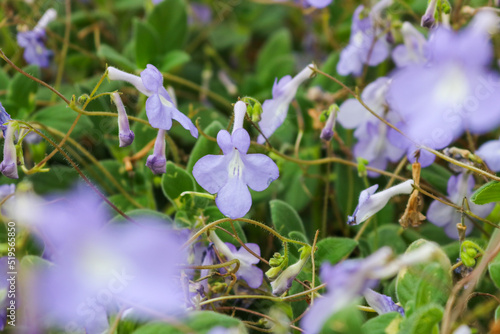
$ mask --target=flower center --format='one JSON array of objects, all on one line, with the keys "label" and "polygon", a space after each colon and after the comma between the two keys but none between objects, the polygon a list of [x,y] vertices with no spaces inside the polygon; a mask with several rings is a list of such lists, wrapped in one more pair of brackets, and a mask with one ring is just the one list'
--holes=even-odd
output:
[{"label": "flower center", "polygon": [[435,97],[437,101],[446,104],[450,104],[456,105],[460,104],[464,101],[467,96],[469,92],[469,88],[466,75],[458,66],[454,65],[446,69],[441,79],[438,80],[435,92]]},{"label": "flower center", "polygon": [[161,95],[159,93],[160,100],[162,104],[169,108],[171,108],[175,106],[169,101]]},{"label": "flower center", "polygon": [[244,167],[243,161],[241,159],[239,151],[236,149],[234,149],[233,156],[228,166],[228,172],[229,178],[233,178],[236,177],[241,179],[243,175],[243,171]]}]

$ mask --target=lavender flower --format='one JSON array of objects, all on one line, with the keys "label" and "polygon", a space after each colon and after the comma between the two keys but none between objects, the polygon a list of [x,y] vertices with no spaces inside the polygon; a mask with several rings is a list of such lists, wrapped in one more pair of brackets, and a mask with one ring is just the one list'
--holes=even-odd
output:
[{"label": "lavender flower", "polygon": [[404,41],[404,45],[399,45],[392,51],[392,57],[397,67],[403,67],[414,64],[424,64],[427,60],[427,40],[410,22],[404,22],[401,29]]},{"label": "lavender flower", "polygon": [[0,128],[2,131],[5,139],[7,127],[6,123],[7,123],[11,120],[12,120],[10,115],[8,114],[3,106],[0,101]]},{"label": "lavender flower", "polygon": [[401,306],[397,305],[392,299],[391,297],[378,293],[369,288],[364,291],[363,294],[368,304],[379,314],[383,314],[391,312],[398,312],[402,315],[405,316],[404,310]]},{"label": "lavender flower", "polygon": [[333,0],[306,0],[306,4],[307,2],[310,6],[321,9],[322,8],[324,8],[328,6],[332,3]]},{"label": "lavender flower", "polygon": [[[447,235],[451,238],[458,239],[458,232],[455,224],[461,223],[461,213],[454,208],[435,200],[431,204],[427,212],[427,219],[436,226],[443,227]],[[457,205],[461,206],[464,197],[470,198],[472,194],[475,183],[473,176],[466,173],[463,173],[458,175],[449,177],[447,190],[449,199]],[[493,209],[494,203],[479,205],[469,202],[471,210],[476,215],[485,218]],[[466,231],[466,235],[470,234],[473,229],[473,225],[466,217],[465,222],[467,227]]]},{"label": "lavender flower", "polygon": [[[262,106],[263,109],[261,121],[259,123],[260,128],[265,137],[269,138],[283,123],[288,112],[289,106],[296,94],[299,85],[310,77],[314,72],[311,68],[314,64],[309,64],[298,74],[293,79],[289,75],[284,77],[279,80],[276,78],[273,86],[272,93],[273,98],[269,100],[265,100]],[[265,138],[260,134],[256,142],[263,144],[265,142]]]},{"label": "lavender flower", "polygon": [[500,170],[500,139],[496,140],[489,141],[480,146],[478,150],[475,153],[475,155],[479,156],[488,166],[492,171],[499,172]]},{"label": "lavender flower", "polygon": [[191,9],[191,14],[189,17],[189,23],[191,24],[195,21],[200,23],[204,25],[209,24],[212,20],[212,11],[210,7],[208,5],[200,3],[190,3]]},{"label": "lavender flower", "polygon": [[301,255],[299,261],[285,269],[271,284],[272,290],[274,295],[281,295],[289,289],[292,285],[293,281],[302,270],[302,269],[310,257],[311,251],[311,247],[304,247],[301,252]]},{"label": "lavender flower", "polygon": [[341,52],[339,62],[337,65],[337,72],[341,75],[345,76],[351,74],[359,77],[362,73],[364,64],[371,66],[377,65],[386,59],[389,55],[389,45],[386,39],[382,34],[382,29],[376,25],[382,11],[387,6],[391,5],[392,1],[380,1],[372,10],[368,15],[362,5],[358,6],[354,13],[352,23],[350,40],[348,46]]},{"label": "lavender flower", "polygon": [[45,29],[48,24],[56,18],[57,12],[52,8],[47,10],[32,31],[19,32],[17,35],[17,41],[19,45],[24,48],[24,58],[27,63],[37,65],[41,67],[48,67],[53,52],[49,50],[44,46],[45,34]]},{"label": "lavender flower", "polygon": [[337,105],[335,105],[330,108],[328,118],[323,129],[322,130],[320,136],[320,138],[326,141],[330,141],[334,135],[335,123],[336,123],[337,115],[339,109]]},{"label": "lavender flower", "polygon": [[375,194],[378,187],[378,185],[372,186],[362,191],[359,198],[358,204],[352,216],[348,216],[348,225],[357,225],[363,222],[385,207],[391,197],[402,194],[410,194],[413,190],[413,180],[408,180],[404,182],[392,187]]},{"label": "lavender flower", "polygon": [[148,64],[146,69],[142,71],[140,77],[124,72],[113,67],[108,67],[107,71],[109,80],[119,80],[128,82],[136,87],[142,93],[149,97],[146,102],[146,111],[150,124],[154,127],[159,129],[168,130],[172,127],[172,119],[177,120],[185,129],[189,130],[192,136],[198,138],[198,131],[189,118],[177,109],[174,102],[166,90],[163,86],[163,77],[160,71],[152,65]]},{"label": "lavender flower", "polygon": [[165,143],[165,130],[159,128],[154,147],[154,151],[153,155],[148,156],[146,163],[146,166],[151,169],[154,174],[162,174],[166,173],[166,166]]},{"label": "lavender flower", "polygon": [[435,13],[437,5],[437,0],[430,0],[428,4],[428,6],[424,15],[421,20],[421,26],[426,28],[430,28],[434,25],[435,21]]},{"label": "lavender flower", "polygon": [[7,319],[7,308],[10,302],[8,296],[9,284],[7,272],[12,271],[8,269],[8,258],[9,257],[5,256],[0,258],[0,315],[0,330],[4,330]]},{"label": "lavender flower", "polygon": [[118,117],[119,137],[120,147],[124,147],[128,146],[133,142],[134,138],[134,133],[130,129],[129,123],[126,111],[122,101],[119,93],[116,92],[111,95],[112,102],[113,101],[117,107],[118,113]]},{"label": "lavender flower", "polygon": [[18,179],[17,163],[17,159],[16,148],[14,143],[15,131],[15,126],[13,122],[9,122],[7,128],[4,140],[4,158],[0,165],[0,172],[7,177],[14,179]]},{"label": "lavender flower", "polygon": [[250,137],[248,133],[243,127],[243,120],[246,113],[246,106],[244,102],[240,101],[234,105],[235,120],[232,134],[222,129],[217,136],[218,145],[223,150],[223,155],[208,155],[200,159],[193,167],[193,175],[198,183],[211,194],[217,193],[216,203],[220,211],[225,215],[231,218],[241,218],[251,209],[252,199],[248,187],[256,191],[264,191],[270,183],[279,177],[279,169],[272,159],[263,154],[247,154],[250,144]]},{"label": "lavender flower", "polygon": [[[109,218],[100,211],[101,204],[89,193],[79,192],[49,206],[39,218],[38,229],[45,241],[58,240],[52,258],[55,265],[45,268],[37,268],[36,278],[32,283],[32,291],[34,313],[48,325],[57,324],[66,329],[78,327],[91,328],[98,324],[100,316],[124,306],[133,307],[136,317],[147,318],[182,313],[183,297],[180,283],[178,266],[186,262],[186,256],[180,249],[183,240],[162,222],[140,218],[134,219],[140,224],[109,224],[103,227]],[[76,214],[86,208],[85,214]],[[73,224],[67,224],[69,216]],[[169,254],[159,258],[158,254]]]},{"label": "lavender flower", "polygon": [[[262,270],[255,266],[260,260],[249,252],[242,246],[238,251],[235,246],[229,243],[223,243],[214,231],[211,231],[210,236],[211,241],[212,241],[220,254],[224,256],[227,261],[235,259],[239,260],[240,264],[238,271],[236,273],[237,278],[245,280],[250,288],[256,288],[260,287],[263,281],[263,274]],[[246,243],[245,245],[256,254],[260,256],[260,249],[258,245],[253,243]]]},{"label": "lavender flower", "polygon": [[[477,14],[473,22],[465,29],[457,33],[442,27],[436,29],[429,40],[427,49],[429,59],[427,63],[409,65],[396,71],[387,94],[387,100],[392,110],[398,113],[402,120],[398,126],[411,140],[395,134],[393,143],[404,144],[410,162],[415,162],[414,153],[423,145],[435,149],[440,149],[447,146],[467,129],[476,134],[485,133],[497,127],[500,123],[500,78],[496,72],[488,70],[487,65],[492,61],[492,49],[487,32],[487,22],[494,25],[495,19],[489,15],[496,15],[485,11]],[[419,160],[423,168],[433,162],[434,156],[427,154]]]}]

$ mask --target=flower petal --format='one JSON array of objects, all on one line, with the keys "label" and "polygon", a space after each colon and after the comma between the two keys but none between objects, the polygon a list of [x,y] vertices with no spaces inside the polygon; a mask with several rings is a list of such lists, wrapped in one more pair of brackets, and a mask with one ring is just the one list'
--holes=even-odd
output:
[{"label": "flower petal", "polygon": [[242,154],[246,154],[249,148],[250,144],[250,137],[247,131],[243,128],[240,128],[233,132],[233,133],[231,137],[233,146]]},{"label": "flower petal", "polygon": [[153,92],[157,92],[162,86],[163,88],[163,77],[160,71],[154,66],[150,64],[148,64],[146,69],[142,71],[140,75],[144,85],[147,89]]},{"label": "flower petal", "polygon": [[[239,247],[241,248],[237,251],[236,257],[250,264],[257,264],[260,260],[260,259],[256,257],[249,252],[243,247]],[[246,243],[245,246],[247,247],[253,252],[259,256],[260,256],[261,252],[260,253],[260,248],[257,244],[253,243]]]},{"label": "flower petal", "polygon": [[217,142],[219,146],[225,155],[231,154],[233,152],[234,148],[233,144],[232,143],[231,136],[227,130],[220,130],[218,133],[217,138]]},{"label": "flower petal", "polygon": [[249,154],[241,157],[245,166],[244,177],[244,182],[253,190],[258,191],[262,191],[266,189],[271,183],[279,177],[279,170],[276,164],[272,159],[267,156],[263,154]]},{"label": "flower petal", "polygon": [[179,110],[175,109],[172,113],[172,118],[176,120],[182,125],[184,129],[189,130],[191,134],[194,138],[198,138],[198,131],[196,127],[190,119],[186,115],[179,111]]},{"label": "flower petal", "polygon": [[454,221],[457,216],[456,209],[437,201],[433,201],[429,207],[427,214],[427,219],[432,223],[437,226],[441,227],[449,224],[453,225],[460,222],[460,220]]},{"label": "flower petal", "polygon": [[256,267],[252,265],[249,265],[245,266],[240,266],[240,267],[236,275],[246,281],[249,287],[254,289],[258,288],[262,285],[263,279],[263,271],[257,267]]},{"label": "flower petal", "polygon": [[250,210],[252,203],[252,199],[247,186],[243,181],[236,177],[232,178],[229,178],[227,182],[219,191],[215,201],[219,209],[222,213],[230,218],[234,219],[243,217]]},{"label": "flower petal", "polygon": [[200,186],[210,193],[214,194],[220,191],[223,186],[227,183],[228,176],[227,167],[228,161],[226,157],[222,155],[206,155],[197,161],[193,168],[192,174]]},{"label": "flower petal", "polygon": [[160,98],[159,94],[154,94],[147,99],[146,104],[146,111],[148,119],[152,127],[160,129],[169,130],[172,125],[172,115],[170,109],[163,105]]}]

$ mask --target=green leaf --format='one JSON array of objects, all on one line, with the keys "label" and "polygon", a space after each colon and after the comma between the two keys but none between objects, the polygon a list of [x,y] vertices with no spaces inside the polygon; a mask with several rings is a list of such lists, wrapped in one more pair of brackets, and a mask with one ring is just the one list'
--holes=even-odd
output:
[{"label": "green leaf", "polygon": [[[271,35],[260,51],[257,59],[256,66],[257,73],[261,74],[268,73],[272,67],[271,61],[279,57],[290,55],[292,42],[290,32],[286,29],[280,29]],[[275,75],[273,71],[270,71],[274,75]]]},{"label": "green leaf", "polygon": [[[338,52],[332,53],[330,55],[320,68],[323,72],[331,74],[334,77],[342,81],[345,81],[345,78],[337,74],[336,68],[339,60],[339,53]],[[319,86],[325,91],[335,91],[341,88],[339,84],[327,77],[323,75],[318,75],[311,81],[311,87],[315,86]]]},{"label": "green leaf", "polygon": [[340,164],[335,164],[335,173],[336,179],[334,183],[335,191],[337,195],[336,199],[341,210],[344,215],[352,215],[353,212],[358,202],[359,195],[365,188],[362,181],[358,176],[356,170],[351,167]]},{"label": "green leaf", "polygon": [[178,50],[174,50],[166,54],[166,55],[161,62],[161,68],[160,68],[162,72],[167,72],[176,67],[186,63],[190,61],[191,58],[190,55],[183,51]]},{"label": "green leaf", "polygon": [[10,78],[9,77],[3,69],[0,69],[0,90],[7,90],[10,82]]},{"label": "green leaf", "polygon": [[357,310],[355,306],[350,306],[339,311],[334,314],[328,319],[320,332],[322,334],[362,334],[367,333],[362,330],[361,326],[364,319],[359,310]]},{"label": "green leaf", "polygon": [[[10,82],[7,97],[10,101],[16,104],[19,108],[23,108],[28,111],[32,111],[35,106],[35,102],[34,98],[38,88],[38,83],[18,72],[15,74]],[[39,78],[40,76],[40,67],[32,65],[22,69],[33,76]],[[10,115],[14,118],[21,118],[20,115]]]},{"label": "green leaf", "polygon": [[[146,209],[136,209],[129,211],[125,212],[129,217],[133,218],[137,218],[150,217],[164,222],[169,225],[173,224],[172,220],[169,216],[154,210]],[[127,221],[124,217],[119,214],[118,214],[112,219],[111,219],[109,223],[114,223],[125,222]]]},{"label": "green leaf", "polygon": [[378,334],[398,334],[400,325],[403,318],[400,313],[396,312],[389,312],[391,313],[386,313],[378,316],[374,318],[370,319],[364,324],[363,323],[362,329],[363,333]]},{"label": "green leaf", "polygon": [[378,228],[374,231],[370,233],[367,239],[368,242],[372,251],[373,252],[380,248],[384,246],[388,246],[392,248],[395,253],[400,254],[404,253],[407,246],[406,242],[402,239],[400,231],[403,229],[398,225],[391,224],[389,225],[383,225]]},{"label": "green leaf", "polygon": [[306,235],[305,229],[302,222],[301,218],[292,206],[285,202],[280,200],[272,200],[270,203],[271,215],[273,224],[277,232],[282,235],[287,236],[290,232],[295,231],[301,232],[304,235]]},{"label": "green leaf", "polygon": [[107,65],[112,65],[122,69],[126,71],[134,71],[136,68],[135,64],[121,53],[117,51],[110,46],[102,43],[97,53],[98,57],[103,59],[109,64]]},{"label": "green leaf", "polygon": [[[200,136],[192,150],[190,155],[186,169],[190,173],[191,173],[196,162],[201,158],[206,155],[211,154],[220,154],[220,149],[217,143],[208,139],[201,135]],[[219,121],[214,121],[207,127],[202,131],[211,137],[216,138],[219,131],[225,129]]]},{"label": "green leaf", "polygon": [[[78,114],[63,103],[59,103],[42,109],[38,111],[33,115],[32,120],[35,121],[64,133],[68,131],[75,120]],[[90,131],[94,126],[91,120],[86,115],[82,115],[79,120],[72,133],[71,137],[75,139]]]},{"label": "green leaf", "polygon": [[500,306],[498,306],[495,311],[495,313],[494,317],[495,321],[499,321],[500,319]]},{"label": "green leaf", "polygon": [[302,242],[307,243],[309,242],[306,236],[302,233],[298,231],[293,231],[289,233],[288,237],[293,240],[301,241]]},{"label": "green leaf", "polygon": [[133,23],[134,29],[135,51],[136,63],[139,68],[145,68],[147,64],[155,63],[153,62],[156,57],[158,52],[159,42],[159,37],[157,32],[148,23],[139,21],[138,19],[135,19]]},{"label": "green leaf", "polygon": [[485,184],[475,191],[470,198],[472,202],[476,204],[481,205],[493,202],[497,202],[500,201],[500,183],[496,181],[492,181]]},{"label": "green leaf", "polygon": [[404,318],[401,324],[401,329],[400,333],[411,334],[416,334],[427,333],[431,334],[438,333],[437,328],[438,323],[440,322],[443,316],[443,309],[440,305],[434,304],[428,304],[416,310],[408,317]]},{"label": "green leaf", "polygon": [[[410,266],[399,271],[396,283],[396,293],[399,301],[407,311],[409,303],[418,308],[431,301],[437,303],[444,304],[448,298],[452,285],[452,279],[450,271],[451,267],[451,263],[446,254],[439,248],[434,255],[432,261]],[[430,242],[425,240],[421,239],[412,243],[408,248],[406,254]]]},{"label": "green leaf", "polygon": [[79,177],[77,172],[72,168],[67,166],[61,165],[53,165],[48,172],[44,172],[38,173],[31,175],[27,175],[26,178],[28,180],[33,184],[34,189],[37,194],[44,194],[68,189]]},{"label": "green leaf", "polygon": [[157,4],[147,19],[148,24],[155,29],[159,38],[159,50],[160,54],[165,54],[169,51],[182,48],[187,35],[187,13],[185,0],[168,0]]},{"label": "green leaf", "polygon": [[178,208],[182,206],[182,203],[179,198],[182,192],[187,191],[193,191],[196,189],[195,182],[191,174],[185,170],[177,166],[173,162],[167,162],[166,173],[162,177],[161,185],[163,192],[172,204]]},{"label": "green leaf", "polygon": [[317,244],[317,250],[315,254],[315,261],[316,267],[319,267],[323,262],[327,261],[332,265],[337,263],[343,258],[349,255],[358,245],[358,241],[348,238],[333,237],[329,237],[319,241]]},{"label": "green leaf", "polygon": [[[436,164],[433,164],[428,167],[421,169],[421,178],[429,183],[437,189],[443,193],[447,193],[447,185],[448,181],[452,174],[449,170],[440,165]],[[408,165],[408,170],[411,171],[411,165]]]}]

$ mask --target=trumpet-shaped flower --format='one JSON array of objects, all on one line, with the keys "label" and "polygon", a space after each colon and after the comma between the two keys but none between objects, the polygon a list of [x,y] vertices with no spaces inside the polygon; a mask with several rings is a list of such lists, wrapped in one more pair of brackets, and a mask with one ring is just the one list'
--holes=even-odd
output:
[{"label": "trumpet-shaped flower", "polygon": [[264,191],[270,183],[279,177],[279,169],[272,159],[263,154],[247,154],[250,144],[250,137],[247,131],[242,127],[244,116],[246,112],[246,106],[244,102],[240,101],[235,104],[235,120],[232,134],[222,129],[217,136],[217,142],[224,155],[208,155],[200,159],[193,167],[193,175],[200,186],[212,194],[217,193],[216,204],[223,214],[231,218],[241,218],[250,210],[252,202],[251,194],[248,187],[256,191]]},{"label": "trumpet-shaped flower", "polygon": [[372,186],[362,191],[359,198],[358,205],[354,211],[353,215],[348,217],[348,225],[357,225],[363,222],[385,207],[389,200],[394,196],[404,194],[410,194],[413,190],[413,180],[408,180],[378,193],[375,193],[378,188],[378,185]]},{"label": "trumpet-shaped flower", "polygon": [[[461,222],[461,213],[454,208],[444,204],[436,200],[434,200],[429,207],[427,214],[427,219],[436,226],[443,227],[447,235],[451,238],[458,239],[458,233],[456,225]],[[463,173],[449,178],[447,188],[448,196],[451,201],[457,205],[461,206],[463,201],[464,197],[470,198],[472,194],[475,183],[473,176],[466,173]],[[469,202],[469,205],[472,212],[478,216],[484,218],[493,210],[494,203],[479,205]],[[467,227],[466,231],[466,235],[470,234],[473,229],[473,224],[465,217],[465,223]]]},{"label": "trumpet-shaped flower", "polygon": [[500,170],[500,139],[496,140],[489,141],[480,146],[478,150],[475,153],[475,155],[479,156],[488,166],[492,171],[499,172]]},{"label": "trumpet-shaped flower", "polygon": [[159,128],[155,143],[153,155],[148,156],[146,163],[146,166],[155,174],[162,174],[166,173],[166,165],[165,140],[165,130]]},{"label": "trumpet-shaped flower", "polygon": [[119,93],[116,92],[111,95],[112,100],[117,107],[118,113],[118,117],[119,139],[120,147],[125,147],[130,145],[133,141],[135,137],[133,131],[131,131],[126,111],[122,101],[120,97]]},{"label": "trumpet-shaped flower", "polygon": [[[236,273],[237,278],[240,278],[246,281],[249,287],[256,289],[263,283],[263,274],[262,270],[255,266],[260,260],[249,252],[242,246],[238,251],[232,243],[223,243],[213,230],[210,234],[210,238],[213,243],[220,254],[224,256],[227,261],[230,261],[235,259],[239,260],[240,264],[238,271]],[[251,243],[244,244],[253,252],[259,256],[260,256],[260,248],[257,244]]]},{"label": "trumpet-shaped flower", "polygon": [[404,309],[393,301],[391,297],[378,293],[369,288],[364,291],[363,294],[368,304],[379,314],[383,314],[396,311],[397,312],[404,316]]},{"label": "trumpet-shaped flower", "polygon": [[45,29],[48,24],[56,18],[57,12],[52,8],[46,11],[33,30],[29,31],[19,32],[17,35],[17,41],[19,45],[25,49],[23,56],[27,63],[37,65],[41,67],[48,67],[51,57],[53,53],[45,47],[44,43],[46,35],[45,34]]},{"label": "trumpet-shaped flower", "polygon": [[4,155],[3,160],[0,164],[0,172],[7,177],[14,179],[18,179],[17,163],[17,159],[16,148],[14,142],[15,132],[15,128],[14,123],[10,122],[7,127],[7,128],[4,140],[4,152],[3,150]]},{"label": "trumpet-shaped flower", "polygon": [[314,72],[311,68],[314,64],[309,64],[298,74],[293,78],[289,75],[284,77],[279,80],[276,78],[273,86],[272,93],[273,98],[264,101],[261,108],[263,109],[261,121],[259,122],[259,126],[264,136],[259,135],[257,141],[262,144],[266,141],[264,137],[268,138],[282,125],[287,115],[290,103],[291,103],[295,96],[299,85],[309,78]]},{"label": "trumpet-shaped flower", "polygon": [[350,40],[348,46],[342,50],[339,61],[337,65],[337,72],[345,76],[351,74],[357,76],[361,75],[365,64],[372,66],[377,65],[386,59],[389,55],[389,44],[386,40],[385,35],[382,35],[383,30],[378,26],[377,22],[381,11],[393,2],[384,0],[373,7],[371,13],[367,14],[363,5],[358,6],[354,13],[352,23]]}]

